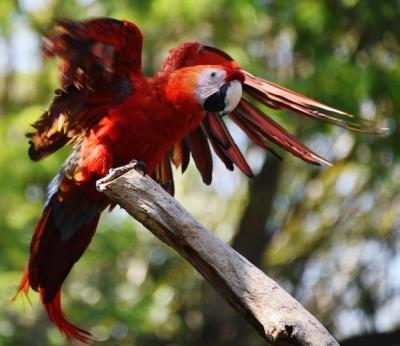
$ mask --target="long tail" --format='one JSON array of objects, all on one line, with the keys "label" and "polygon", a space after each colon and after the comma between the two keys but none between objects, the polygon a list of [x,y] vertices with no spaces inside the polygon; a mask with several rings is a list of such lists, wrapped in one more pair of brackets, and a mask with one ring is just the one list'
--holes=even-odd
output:
[{"label": "long tail", "polygon": [[[76,206],[72,209],[73,203],[68,204],[58,201],[54,195],[44,210],[40,220],[37,225],[31,241],[29,265],[21,281],[18,293],[27,293],[30,287],[39,293],[41,301],[50,319],[67,338],[74,338],[85,343],[93,343],[94,339],[88,332],[70,323],[65,317],[61,305],[61,295],[60,290],[63,282],[75,263],[81,256],[89,244],[95,232],[100,214],[94,211],[92,206]],[[68,219],[63,218],[68,214]]]}]

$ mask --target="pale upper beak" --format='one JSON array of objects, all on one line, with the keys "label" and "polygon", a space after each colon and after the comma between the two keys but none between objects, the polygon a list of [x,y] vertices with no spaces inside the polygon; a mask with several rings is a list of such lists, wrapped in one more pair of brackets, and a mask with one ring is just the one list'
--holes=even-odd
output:
[{"label": "pale upper beak", "polygon": [[225,107],[222,113],[224,113],[222,115],[228,114],[232,112],[237,106],[240,101],[242,94],[242,86],[241,82],[237,80],[232,80],[234,81],[229,82],[229,86],[227,90],[226,89],[225,103]]}]

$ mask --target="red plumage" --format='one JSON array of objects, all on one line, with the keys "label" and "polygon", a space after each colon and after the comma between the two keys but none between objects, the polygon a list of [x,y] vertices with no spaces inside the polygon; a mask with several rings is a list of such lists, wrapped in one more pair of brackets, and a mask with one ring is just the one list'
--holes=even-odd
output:
[{"label": "red plumage", "polygon": [[[46,56],[60,58],[61,86],[48,110],[34,125],[35,132],[28,134],[30,141],[29,156],[34,160],[40,160],[68,143],[74,143],[74,150],[49,186],[46,204],[31,241],[29,265],[18,290],[27,293],[29,287],[38,292],[51,321],[68,337],[88,343],[93,341],[90,334],[66,321],[61,306],[60,287],[76,261],[80,258],[92,239],[101,213],[111,202],[106,196],[96,191],[95,182],[112,168],[126,164],[134,159],[145,162],[149,173],[161,183],[172,182],[171,163],[185,171],[191,155],[206,185],[211,183],[213,166],[211,147],[230,171],[236,165],[246,176],[253,177],[252,171],[231,135],[220,113],[224,110],[255,144],[274,153],[272,142],[308,162],[315,164],[329,164],[264,114],[250,100],[344,127],[366,132],[375,132],[375,128],[367,123],[356,120],[345,113],[243,71],[238,63],[223,51],[194,42],[184,44],[172,49],[160,71],[152,78],[143,77],[141,70],[142,35],[136,24],[105,18],[83,21],[60,21],[52,33],[43,40]],[[243,96],[236,109],[238,82],[248,96]],[[169,184],[168,191],[174,192],[173,184]]]}]

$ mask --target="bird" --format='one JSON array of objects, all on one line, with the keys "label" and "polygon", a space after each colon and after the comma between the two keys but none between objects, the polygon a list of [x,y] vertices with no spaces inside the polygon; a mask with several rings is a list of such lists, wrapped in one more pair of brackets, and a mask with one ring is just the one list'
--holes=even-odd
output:
[{"label": "bird", "polygon": [[316,165],[331,165],[329,161],[316,153],[293,136],[260,109],[266,107],[282,110],[363,133],[379,133],[375,125],[247,72],[228,54],[217,48],[196,42],[183,43],[171,49],[159,71],[152,77],[145,76],[142,71],[143,34],[138,26],[128,21],[109,18],[95,18],[81,21],[59,20],[48,34],[43,37],[43,50],[46,57],[59,59],[60,85],[48,109],[33,125],[33,131],[27,134],[29,141],[28,156],[34,161],[42,160],[64,146],[71,145],[71,154],[48,185],[46,202],[30,243],[30,257],[17,293],[27,293],[30,288],[39,293],[40,299],[50,319],[67,338],[91,344],[94,340],[90,333],[68,321],[61,307],[61,287],[69,272],[85,251],[94,236],[100,215],[106,208],[115,206],[107,196],[96,190],[96,181],[114,169],[132,162],[165,187],[169,193],[174,194],[172,165],[186,172],[191,157],[205,184],[211,184],[213,167],[212,150],[229,171],[236,167],[247,176],[254,177],[251,168],[235,142],[225,122],[227,117],[240,128],[254,144],[278,156],[273,146],[279,146],[304,161]]}]

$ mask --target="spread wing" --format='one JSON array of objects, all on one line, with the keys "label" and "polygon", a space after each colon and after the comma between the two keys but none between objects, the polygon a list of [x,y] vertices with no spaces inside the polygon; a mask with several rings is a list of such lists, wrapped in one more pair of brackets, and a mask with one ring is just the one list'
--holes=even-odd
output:
[{"label": "spread wing", "polygon": [[141,74],[141,61],[142,35],[139,29],[132,23],[105,18],[100,18],[81,22],[64,20],[58,22],[52,33],[43,39],[44,54],[48,57],[59,57],[60,61],[61,88],[56,90],[54,98],[49,108],[33,126],[35,131],[27,135],[30,139],[29,157],[34,160],[39,160],[49,155],[71,141],[98,122],[100,118],[107,114],[108,110],[119,103],[132,92],[129,74]]},{"label": "spread wing", "polygon": [[[309,163],[317,165],[331,165],[328,161],[313,151],[289,133],[271,118],[258,108],[256,104],[261,104],[274,109],[282,109],[296,114],[364,133],[379,133],[383,132],[372,123],[323,104],[305,96],[263,79],[242,70],[245,75],[245,81],[243,87],[244,93],[238,106],[229,116],[231,120],[239,126],[255,144],[277,156],[273,148],[276,145]],[[246,176],[253,177],[251,169],[235,143],[223,119],[217,113],[207,113],[202,124],[172,148],[167,160],[163,159],[163,165],[170,161],[177,167],[181,167],[182,171],[186,170],[191,155],[205,183],[210,185],[212,178],[212,164],[211,147],[229,170],[233,170],[236,165]],[[172,49],[161,72],[167,73],[179,68],[192,65],[211,64],[226,65],[236,68],[240,68],[239,64],[223,51],[196,43],[187,43]],[[159,178],[162,182],[171,178],[170,172],[165,179]]]}]

